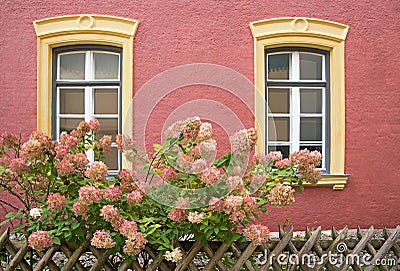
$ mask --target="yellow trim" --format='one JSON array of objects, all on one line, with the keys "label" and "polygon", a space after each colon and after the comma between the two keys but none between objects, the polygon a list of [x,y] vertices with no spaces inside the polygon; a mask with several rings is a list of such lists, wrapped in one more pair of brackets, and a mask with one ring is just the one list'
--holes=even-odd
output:
[{"label": "yellow trim", "polygon": [[127,114],[132,98],[133,90],[133,41],[138,25],[138,21],[118,17],[99,15],[79,14],[81,15],[72,15],[49,18],[33,22],[37,37],[37,129],[45,132],[50,135],[51,134],[52,100],[52,49],[58,47],[70,45],[85,44],[94,44],[109,45],[119,47],[123,49],[122,60],[122,87],[121,91],[122,95],[122,116],[130,119],[123,120],[123,125],[127,124],[130,127],[122,127],[123,131],[131,132],[132,126],[132,118],[131,114]]},{"label": "yellow trim", "polygon": [[254,60],[256,93],[255,98],[255,105],[256,125],[260,135],[260,139],[257,145],[257,152],[265,152],[265,145],[263,141],[265,137],[265,80],[264,53],[266,48],[275,48],[287,46],[298,46],[322,49],[330,52],[330,113],[331,117],[330,122],[330,175],[323,178],[317,185],[332,185],[334,190],[343,190],[349,176],[344,174],[345,142],[345,86],[344,63],[344,43],[349,27],[345,25],[329,21],[307,18],[292,17],[294,18],[281,18],[258,21],[250,23],[250,27],[254,38]]}]

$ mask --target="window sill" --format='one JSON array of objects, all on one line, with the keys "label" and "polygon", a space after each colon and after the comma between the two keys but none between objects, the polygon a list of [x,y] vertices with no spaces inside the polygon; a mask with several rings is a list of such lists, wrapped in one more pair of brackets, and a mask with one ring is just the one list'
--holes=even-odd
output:
[{"label": "window sill", "polygon": [[338,191],[342,191],[345,187],[347,183],[348,178],[352,175],[348,174],[343,174],[341,175],[323,175],[321,180],[316,184],[314,185],[305,183],[304,185],[307,186],[332,186],[333,190]]}]

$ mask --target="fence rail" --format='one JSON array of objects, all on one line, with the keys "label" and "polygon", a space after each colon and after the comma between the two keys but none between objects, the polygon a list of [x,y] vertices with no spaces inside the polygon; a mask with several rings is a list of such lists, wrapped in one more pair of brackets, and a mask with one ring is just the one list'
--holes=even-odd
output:
[{"label": "fence rail", "polygon": [[291,227],[287,232],[280,228],[278,237],[270,240],[266,245],[256,245],[252,242],[243,243],[237,242],[228,245],[221,242],[213,241],[203,244],[199,241],[181,241],[177,243],[184,255],[183,259],[177,263],[168,262],[164,259],[164,255],[149,246],[134,260],[125,260],[122,255],[113,255],[91,246],[89,240],[76,247],[64,242],[60,245],[54,246],[41,253],[32,251],[26,242],[10,240],[9,229],[0,235],[0,271],[10,271],[14,270],[31,271],[52,270],[50,271],[89,270],[121,271],[130,270],[145,271],[200,270],[206,271],[217,270],[247,270],[251,271],[280,270],[370,270],[400,270],[400,226],[393,230],[383,229],[379,231],[379,237],[373,227],[367,230],[357,229],[356,233],[350,235],[347,226],[339,232],[332,228],[330,236],[323,234],[320,227],[313,231],[306,229],[302,238],[295,236]]}]

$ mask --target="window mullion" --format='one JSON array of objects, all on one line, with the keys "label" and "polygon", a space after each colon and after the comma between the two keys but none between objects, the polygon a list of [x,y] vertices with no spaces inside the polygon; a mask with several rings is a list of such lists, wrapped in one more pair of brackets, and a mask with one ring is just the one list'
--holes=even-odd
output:
[{"label": "window mullion", "polygon": [[292,106],[291,119],[291,136],[292,148],[291,152],[293,152],[299,150],[300,146],[300,88],[296,87],[293,87],[291,93],[291,102]]}]

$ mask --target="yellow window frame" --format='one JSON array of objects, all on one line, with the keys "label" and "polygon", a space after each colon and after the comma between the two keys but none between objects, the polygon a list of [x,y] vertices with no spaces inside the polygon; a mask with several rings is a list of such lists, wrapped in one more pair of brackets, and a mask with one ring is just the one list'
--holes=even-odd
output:
[{"label": "yellow window frame", "polygon": [[52,56],[53,48],[64,46],[89,44],[100,45],[107,45],[122,48],[122,81],[121,98],[122,102],[121,107],[122,115],[125,119],[121,124],[129,127],[121,127],[124,132],[132,132],[132,118],[131,114],[127,114],[132,99],[133,89],[133,41],[138,25],[138,21],[119,17],[101,15],[79,14],[42,19],[33,22],[37,37],[37,129],[51,135],[52,103]]},{"label": "yellow window frame", "polygon": [[332,186],[334,190],[343,190],[347,182],[349,175],[344,173],[345,151],[345,84],[344,49],[345,41],[349,27],[346,25],[334,22],[319,19],[296,17],[288,17],[263,20],[250,23],[250,27],[254,38],[254,71],[256,91],[255,96],[255,104],[256,126],[259,132],[259,141],[257,145],[257,152],[265,153],[265,113],[267,109],[265,107],[265,49],[284,47],[306,47],[320,49],[330,52],[330,146],[330,170],[329,175],[324,175],[322,179],[317,185],[324,186]]}]

